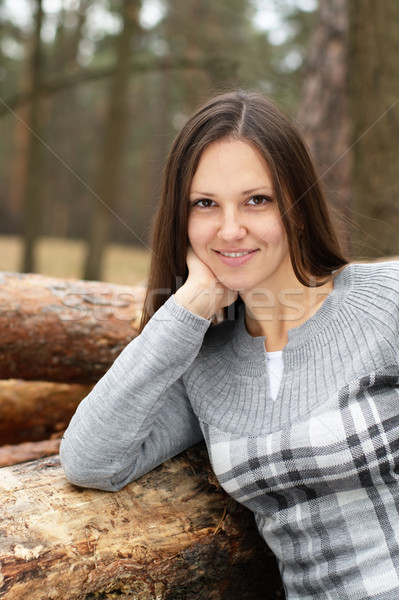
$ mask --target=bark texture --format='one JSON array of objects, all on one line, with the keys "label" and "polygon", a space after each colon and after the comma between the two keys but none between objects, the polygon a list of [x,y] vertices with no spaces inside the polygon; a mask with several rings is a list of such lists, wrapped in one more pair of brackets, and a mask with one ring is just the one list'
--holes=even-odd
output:
[{"label": "bark texture", "polygon": [[274,560],[256,530],[252,515],[226,496],[213,479],[203,446],[199,445],[148,474],[116,494],[78,488],[66,482],[56,457],[0,470],[0,508],[2,516],[0,543],[0,599],[5,600],[24,600],[29,597],[38,600],[84,600],[115,597],[142,600],[272,600],[283,598],[280,581]]},{"label": "bark texture", "polygon": [[399,155],[397,146],[399,135],[399,79],[398,75],[399,51],[399,2],[395,0],[382,0],[378,3],[371,0],[349,0],[349,72],[351,107],[354,130],[353,158],[354,162],[353,203],[358,226],[354,236],[357,256],[374,257],[399,254],[399,176]]},{"label": "bark texture", "polygon": [[38,275],[27,275],[0,273],[0,379],[24,379],[29,380],[87,384],[94,383],[105,373],[128,342],[136,336],[144,294],[143,289],[98,282],[64,281]]}]

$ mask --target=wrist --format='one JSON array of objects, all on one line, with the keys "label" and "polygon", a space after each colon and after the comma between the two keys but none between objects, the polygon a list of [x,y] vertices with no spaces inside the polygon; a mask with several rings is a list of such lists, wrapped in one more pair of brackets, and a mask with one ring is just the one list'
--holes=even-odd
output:
[{"label": "wrist", "polygon": [[174,295],[176,302],[184,308],[196,315],[208,320],[211,319],[215,311],[215,304],[212,300],[210,292],[208,289],[197,284],[192,284],[187,281],[184,285],[177,290]]}]

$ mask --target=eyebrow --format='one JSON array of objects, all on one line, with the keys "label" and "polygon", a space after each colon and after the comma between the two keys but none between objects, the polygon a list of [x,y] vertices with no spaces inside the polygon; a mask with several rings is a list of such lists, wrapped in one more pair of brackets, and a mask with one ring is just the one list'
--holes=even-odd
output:
[{"label": "eyebrow", "polygon": [[[254,193],[254,192],[268,190],[268,193],[273,193],[273,189],[266,185],[265,185],[258,187],[247,190],[242,191],[241,194],[243,196]],[[195,194],[208,197],[211,198],[216,196],[218,194],[216,194],[209,192],[197,191],[193,190],[189,193],[191,194]]]}]

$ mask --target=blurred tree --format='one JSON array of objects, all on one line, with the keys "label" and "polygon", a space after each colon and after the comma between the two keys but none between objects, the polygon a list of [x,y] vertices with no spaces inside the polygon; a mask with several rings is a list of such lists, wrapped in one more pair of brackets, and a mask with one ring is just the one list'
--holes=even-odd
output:
[{"label": "blurred tree", "polygon": [[53,44],[52,61],[49,66],[49,71],[55,73],[71,74],[75,72],[79,69],[78,57],[79,53],[79,46],[83,37],[83,31],[87,18],[87,11],[90,5],[90,0],[80,0],[76,7],[72,10],[66,9],[62,3],[57,20],[57,26]]},{"label": "blurred tree", "polygon": [[28,121],[29,133],[29,142],[27,152],[28,167],[27,172],[27,182],[25,190],[24,207],[24,245],[22,263],[22,272],[34,272],[36,267],[35,248],[39,232],[42,214],[42,204],[43,182],[42,170],[43,162],[43,145],[41,140],[43,119],[43,108],[41,96],[41,85],[44,75],[45,68],[41,34],[44,14],[41,0],[36,0],[35,27],[32,42],[31,69],[31,96]]},{"label": "blurred tree", "polygon": [[371,0],[349,0],[349,73],[351,112],[353,122],[353,159],[354,163],[353,196],[353,207],[358,226],[354,241],[356,253],[360,256],[370,257],[399,254],[399,154],[397,146],[399,137],[399,78],[397,73],[399,61],[399,2],[395,0],[382,0],[378,3]]},{"label": "blurred tree", "polygon": [[[1,123],[0,140],[4,140],[0,147],[0,179],[3,184],[0,189],[1,232],[7,232],[21,226],[22,209],[26,187],[28,162],[27,158],[30,134],[26,124],[29,120],[29,102],[17,108],[17,118],[13,118],[7,101],[3,97],[0,106],[4,113]],[[23,59],[26,53],[25,49],[27,45],[26,34],[6,16],[4,0],[0,5],[2,12],[0,23],[0,79],[3,90],[7,90],[7,96],[15,95],[19,89],[31,92],[31,70]]]},{"label": "blurred tree", "polygon": [[348,100],[347,77],[347,43],[348,27],[347,4],[346,0],[320,0],[313,32],[309,44],[308,55],[304,65],[302,92],[297,111],[297,121],[304,134],[316,161],[337,226],[340,231],[343,243],[349,247],[349,229],[348,222],[351,191],[351,155],[349,148],[351,141],[351,131]]},{"label": "blurred tree", "polygon": [[88,249],[84,271],[84,278],[94,280],[101,279],[103,258],[109,234],[111,216],[114,211],[116,195],[117,196],[121,162],[124,149],[125,133],[127,125],[127,96],[130,73],[130,60],[132,39],[140,32],[139,15],[142,0],[124,0],[123,7],[123,27],[117,39],[116,66],[109,92],[109,102],[104,127],[104,139],[100,154],[100,161],[97,185],[95,189],[97,195],[90,221],[90,229],[88,243]]},{"label": "blurred tree", "polygon": [[[46,141],[50,147],[57,150],[56,154],[48,154],[44,172],[46,179],[50,184],[46,186],[43,195],[44,212],[43,219],[43,229],[48,234],[59,237],[66,237],[73,228],[73,222],[79,219],[78,203],[81,202],[82,185],[78,178],[74,177],[66,165],[76,174],[79,170],[79,163],[82,153],[80,147],[82,143],[81,129],[87,126],[82,117],[79,105],[79,90],[77,86],[68,86],[60,93],[51,95],[48,102],[49,121],[51,125],[46,132]],[[54,40],[51,44],[47,59],[46,80],[58,80],[61,84],[81,72],[79,51],[80,45],[84,40],[84,32],[91,0],[79,0],[78,4],[68,8],[63,3],[57,17]],[[56,194],[52,182],[56,182]],[[58,152],[63,159],[59,161]]]},{"label": "blurred tree", "polygon": [[[305,11],[301,7],[302,2],[294,2],[290,0],[270,0],[270,5],[274,5],[274,10],[280,24],[272,26],[270,30],[265,32],[269,41],[269,52],[265,54],[266,60],[267,78],[265,91],[271,95],[281,107],[292,114],[296,112],[302,89],[305,71],[304,66],[308,59],[308,55],[313,45],[313,38],[315,26],[315,21],[317,14],[318,0],[307,2],[309,8]],[[255,1],[255,5],[262,7],[265,3]],[[315,6],[311,8],[312,2]]]},{"label": "blurred tree", "polygon": [[[182,56],[195,60],[202,59],[204,68],[200,70],[187,68],[179,73],[176,81],[180,113],[190,113],[207,95],[217,90],[224,89],[253,80],[256,61],[251,43],[255,37],[255,29],[250,19],[253,15],[252,3],[248,0],[213,1],[209,0],[187,0],[183,3],[178,3],[174,0],[164,0],[165,16],[159,27],[160,34],[163,38],[165,46],[171,56]],[[265,60],[263,66],[263,76],[265,65]]]},{"label": "blurred tree", "polygon": [[[304,77],[303,91],[298,113],[298,120],[318,162],[319,170],[327,189],[327,196],[341,226],[343,237],[354,256],[364,258],[399,254],[399,206],[397,199],[399,192],[399,156],[396,146],[399,133],[399,80],[396,73],[399,56],[399,3],[394,0],[383,0],[378,4],[368,0],[320,0],[317,23],[310,46]],[[348,218],[352,212],[352,227]]]}]

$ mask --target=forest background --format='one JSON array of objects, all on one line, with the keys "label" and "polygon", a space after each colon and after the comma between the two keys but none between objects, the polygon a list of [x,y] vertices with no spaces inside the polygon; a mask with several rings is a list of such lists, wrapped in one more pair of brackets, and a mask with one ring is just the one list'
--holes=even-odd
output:
[{"label": "forest background", "polygon": [[342,240],[356,258],[376,258],[399,254],[399,76],[399,1],[391,0],[126,0],[0,0],[0,269],[96,279],[132,284],[145,279],[148,264],[150,227],[158,197],[162,168],[172,139],[193,109],[210,94],[235,87],[255,88],[266,92],[295,120],[313,151]]}]

